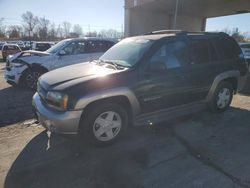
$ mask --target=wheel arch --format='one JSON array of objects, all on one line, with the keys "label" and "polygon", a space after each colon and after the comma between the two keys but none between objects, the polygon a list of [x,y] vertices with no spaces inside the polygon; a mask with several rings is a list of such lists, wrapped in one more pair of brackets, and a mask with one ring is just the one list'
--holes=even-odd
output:
[{"label": "wheel arch", "polygon": [[31,70],[40,70],[44,73],[48,72],[49,70],[43,66],[38,64],[32,63],[34,64],[28,65],[26,66],[28,66],[22,73],[20,78],[19,85],[23,86],[24,85],[23,80],[26,73]]},{"label": "wheel arch", "polygon": [[76,111],[78,109],[83,109],[83,111],[82,118],[86,117],[86,116],[91,109],[92,108],[97,104],[107,102],[113,102],[118,104],[125,108],[128,113],[130,121],[131,119],[132,121],[134,117],[140,113],[140,108],[139,103],[136,97],[130,89],[126,88],[115,88],[117,89],[108,90],[101,92],[95,93],[97,94],[82,97],[76,104],[75,107]]},{"label": "wheel arch", "polygon": [[212,99],[213,95],[216,90],[217,86],[223,81],[225,81],[231,83],[233,87],[234,91],[234,93],[236,93],[238,89],[238,84],[240,76],[240,72],[238,71],[228,71],[224,72],[216,76],[210,89],[208,94],[206,98],[206,101],[210,101]]}]

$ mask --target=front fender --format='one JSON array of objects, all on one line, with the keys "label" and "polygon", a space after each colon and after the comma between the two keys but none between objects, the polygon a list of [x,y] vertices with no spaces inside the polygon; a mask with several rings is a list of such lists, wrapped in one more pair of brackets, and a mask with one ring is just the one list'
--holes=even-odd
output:
[{"label": "front fender", "polygon": [[119,96],[123,96],[127,97],[127,98],[130,103],[132,110],[133,115],[138,115],[140,112],[140,106],[138,101],[135,95],[129,88],[125,87],[120,87],[118,88],[110,89],[102,91],[89,95],[83,97],[78,100],[75,106],[75,110],[83,109],[88,105],[91,103],[96,101],[102,99]]}]

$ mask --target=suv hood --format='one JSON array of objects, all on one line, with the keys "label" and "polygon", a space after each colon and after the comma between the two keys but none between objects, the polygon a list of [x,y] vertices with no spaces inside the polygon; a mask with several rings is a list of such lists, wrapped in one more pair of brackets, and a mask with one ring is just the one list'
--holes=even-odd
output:
[{"label": "suv hood", "polygon": [[108,75],[116,72],[120,72],[122,70],[116,70],[112,68],[108,68],[103,66],[96,65],[89,62],[84,62],[86,63],[82,63],[61,68],[51,71],[41,76],[39,80],[40,84],[47,90],[52,89],[57,90],[61,90],[74,85],[78,83],[86,81],[91,79]]},{"label": "suv hood", "polygon": [[26,59],[26,57],[37,56],[41,57],[42,56],[46,56],[51,55],[50,53],[38,51],[30,50],[26,50],[28,51],[24,51],[14,54],[15,55],[10,55],[8,58],[9,61],[11,61],[17,58],[21,58],[25,57]]}]

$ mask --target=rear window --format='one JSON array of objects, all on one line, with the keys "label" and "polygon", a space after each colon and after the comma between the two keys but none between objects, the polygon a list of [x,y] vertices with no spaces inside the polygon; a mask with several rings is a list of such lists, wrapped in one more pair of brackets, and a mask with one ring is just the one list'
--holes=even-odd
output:
[{"label": "rear window", "polygon": [[236,42],[231,38],[225,38],[219,37],[213,40],[213,41],[216,46],[216,47],[218,50],[219,54],[222,59],[231,59],[238,58],[241,53],[242,53],[240,48]]}]

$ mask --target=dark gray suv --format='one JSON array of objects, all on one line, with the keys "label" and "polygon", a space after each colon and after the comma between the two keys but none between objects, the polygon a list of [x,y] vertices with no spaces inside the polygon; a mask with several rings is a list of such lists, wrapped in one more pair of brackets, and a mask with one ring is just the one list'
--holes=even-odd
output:
[{"label": "dark gray suv", "polygon": [[167,119],[194,112],[207,106],[214,112],[222,112],[229,107],[233,97],[243,86],[246,80],[247,66],[240,48],[233,38],[224,33],[215,33],[172,31],[159,31],[136,37],[127,38],[116,44],[97,60],[87,63],[74,65],[52,71],[43,75],[39,80],[37,93],[33,96],[33,103],[38,119],[45,128],[53,132],[68,134],[79,134],[84,138],[97,144],[108,144],[119,138],[126,130],[128,126],[154,124]]}]

